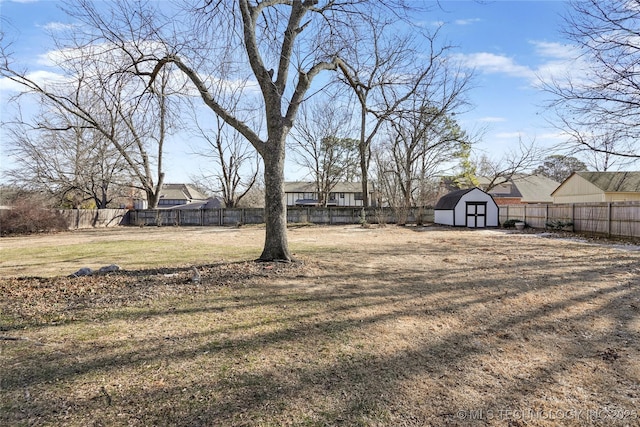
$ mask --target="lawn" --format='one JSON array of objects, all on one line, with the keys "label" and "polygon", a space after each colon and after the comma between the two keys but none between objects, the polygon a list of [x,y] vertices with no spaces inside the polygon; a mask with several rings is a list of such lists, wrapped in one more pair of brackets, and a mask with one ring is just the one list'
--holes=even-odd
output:
[{"label": "lawn", "polygon": [[[499,231],[401,227],[370,228],[336,227],[299,227],[289,230],[290,246],[300,261],[292,264],[261,264],[252,262],[260,253],[265,230],[259,228],[120,228],[0,240],[0,425],[136,426],[165,425],[194,426],[453,426],[640,425],[640,253],[638,247],[562,239],[548,235]],[[123,270],[105,275],[76,278],[65,277],[83,266],[97,268],[116,262]],[[200,272],[201,281],[191,282],[193,266]]]}]

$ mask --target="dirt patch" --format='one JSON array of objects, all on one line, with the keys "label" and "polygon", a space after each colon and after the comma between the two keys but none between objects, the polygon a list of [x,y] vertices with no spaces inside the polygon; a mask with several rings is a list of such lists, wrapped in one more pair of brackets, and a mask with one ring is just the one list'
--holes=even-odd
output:
[{"label": "dirt patch", "polygon": [[[243,261],[196,264],[201,279],[194,283],[191,264],[132,270],[84,278],[15,278],[0,280],[0,365],[6,368],[0,378],[0,424],[128,425],[499,425],[638,425],[640,421],[640,261],[639,251],[514,232],[420,228],[305,227],[289,230],[290,245],[301,262],[294,264],[261,264]],[[263,229],[242,229],[229,233],[237,244],[255,243],[259,251]],[[203,229],[189,234],[192,245],[210,244],[211,232]]]}]

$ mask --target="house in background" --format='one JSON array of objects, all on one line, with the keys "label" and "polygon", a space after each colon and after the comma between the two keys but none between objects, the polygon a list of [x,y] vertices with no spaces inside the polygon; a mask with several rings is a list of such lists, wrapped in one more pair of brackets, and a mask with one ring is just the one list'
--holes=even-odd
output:
[{"label": "house in background", "polygon": [[189,184],[163,184],[162,187],[158,203],[158,208],[172,208],[178,206],[191,204],[197,202],[207,202],[208,198],[193,186]]},{"label": "house in background", "polygon": [[[318,206],[318,195],[315,182],[284,182],[284,189],[287,206]],[[336,184],[330,194],[327,206],[363,207],[362,186],[361,182],[342,182]],[[373,189],[373,184],[370,183],[369,198],[371,204],[374,199],[375,192]]]},{"label": "house in background", "polygon": [[483,177],[478,178],[479,182],[479,187],[491,194],[498,205],[517,204],[523,203],[527,204],[548,203],[552,203],[553,199],[551,195],[560,184],[550,178],[540,175],[528,175],[521,174],[513,176],[510,180],[501,183],[486,191],[486,189],[490,183],[488,179]]},{"label": "house in background", "polygon": [[498,206],[491,195],[478,188],[471,188],[454,191],[447,194],[440,198],[434,208],[434,222],[437,224],[474,228],[497,227],[499,224],[499,210]]},{"label": "house in background", "polygon": [[[486,190],[491,184],[491,180],[486,177],[477,177],[478,184],[477,187],[486,192],[492,196],[496,204],[500,205],[519,204],[552,203],[553,199],[551,195],[554,190],[561,184],[542,175],[528,175],[520,174],[514,176],[508,180],[498,180],[499,184],[495,185],[490,189]],[[458,190],[460,183],[455,183],[452,178],[446,177],[441,180],[441,194]],[[462,183],[462,188],[467,189],[475,187],[471,184]]]},{"label": "house in background", "polygon": [[603,202],[640,201],[640,172],[575,172],[567,179],[552,193],[553,203],[557,204],[574,203]]}]

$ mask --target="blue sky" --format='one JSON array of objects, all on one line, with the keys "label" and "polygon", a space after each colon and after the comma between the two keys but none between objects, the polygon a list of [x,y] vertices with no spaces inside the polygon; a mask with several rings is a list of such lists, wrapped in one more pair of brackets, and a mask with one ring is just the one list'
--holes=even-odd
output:
[{"label": "blue sky", "polygon": [[[452,44],[458,47],[453,52],[466,66],[475,69],[476,76],[474,88],[469,94],[474,109],[457,117],[463,127],[472,130],[485,129],[482,141],[477,147],[478,154],[483,153],[498,158],[504,151],[517,146],[519,138],[526,142],[534,140],[541,146],[551,147],[562,141],[558,131],[550,127],[545,119],[543,105],[546,95],[536,88],[539,77],[562,72],[571,53],[570,47],[563,44],[561,33],[561,15],[566,7],[566,1],[445,1],[440,1],[442,10],[435,10],[422,17],[424,26],[444,24],[441,34]],[[68,19],[58,10],[58,1],[12,1],[0,0],[1,26],[7,35],[16,41],[13,49],[19,53],[17,59],[32,72],[47,71],[40,58],[53,46],[46,33]],[[167,182],[187,181],[197,167],[198,159],[187,154],[185,150],[177,144],[169,146],[166,156]],[[0,96],[3,120],[7,116],[6,101],[10,93],[0,80]],[[299,179],[295,166],[286,172],[286,179]],[[2,138],[2,153],[6,150],[6,138]],[[2,162],[7,164],[4,154]]]}]

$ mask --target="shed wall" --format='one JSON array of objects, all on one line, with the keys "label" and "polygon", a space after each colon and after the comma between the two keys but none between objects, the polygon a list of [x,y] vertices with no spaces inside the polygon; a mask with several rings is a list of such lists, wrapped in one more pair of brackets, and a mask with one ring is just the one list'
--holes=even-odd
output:
[{"label": "shed wall", "polygon": [[440,224],[453,226],[454,224],[453,220],[454,214],[453,216],[454,212],[453,210],[435,210],[434,213],[434,221],[436,224]]}]

